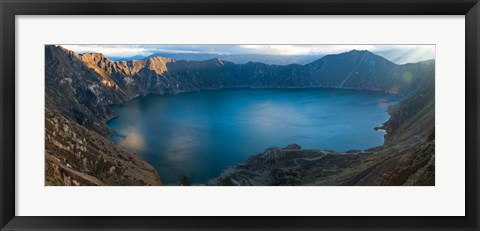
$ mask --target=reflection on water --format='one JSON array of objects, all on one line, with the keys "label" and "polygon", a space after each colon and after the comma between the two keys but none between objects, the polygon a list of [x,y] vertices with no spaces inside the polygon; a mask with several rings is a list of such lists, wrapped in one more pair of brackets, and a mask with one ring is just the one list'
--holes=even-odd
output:
[{"label": "reflection on water", "polygon": [[143,135],[137,131],[130,131],[120,142],[120,144],[132,150],[139,152],[144,151],[145,147],[145,141]]},{"label": "reflection on water", "polygon": [[119,116],[107,123],[117,133],[110,139],[139,154],[156,168],[165,184],[173,184],[179,181],[183,175],[188,175],[193,183],[202,183],[209,179],[218,175],[225,167],[244,161],[251,155],[273,146],[285,146],[294,142],[305,148],[315,148],[342,151],[367,148],[383,144],[383,131],[373,131],[373,127],[378,126],[389,118],[385,108],[395,103],[397,99],[390,95],[377,92],[331,89],[234,89],[183,93],[176,95],[153,95],[137,98],[124,104],[113,107]]},{"label": "reflection on water", "polygon": [[[167,159],[172,162],[176,162],[176,163],[184,161],[188,159],[188,154],[190,149],[191,151],[197,144],[197,139],[194,137],[190,136],[186,136],[179,133],[175,133],[170,137],[166,137],[166,145],[165,154]],[[184,134],[187,134],[191,132],[189,132],[184,130]]]}]

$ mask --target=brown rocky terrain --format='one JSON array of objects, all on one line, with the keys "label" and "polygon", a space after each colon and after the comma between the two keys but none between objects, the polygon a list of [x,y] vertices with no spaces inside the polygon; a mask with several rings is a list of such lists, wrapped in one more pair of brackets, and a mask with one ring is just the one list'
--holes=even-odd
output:
[{"label": "brown rocky terrain", "polygon": [[45,139],[46,185],[162,185],[157,173],[155,169],[135,154],[130,152],[124,148],[106,139],[97,133],[89,130],[73,122],[62,116],[47,110],[45,116]]},{"label": "brown rocky terrain", "polygon": [[[46,49],[46,53],[45,122],[45,185],[162,185],[160,178],[154,168],[137,155],[110,141],[104,136],[112,133],[109,129],[105,127],[104,122],[115,114],[104,105],[127,101],[132,94],[122,90],[108,71],[109,62],[104,66],[102,60],[106,60],[100,55],[79,55],[58,46],[53,49]],[[99,63],[96,69],[94,63]]]},{"label": "brown rocky terrain", "polygon": [[382,146],[365,150],[354,150],[344,153],[338,153],[333,151],[315,150],[303,150],[296,143],[283,148],[274,147],[269,148],[262,153],[252,156],[246,161],[228,168],[218,177],[207,182],[207,185],[226,185],[230,186],[267,185],[345,185],[353,186],[358,185],[370,185],[374,186],[387,185],[435,185],[435,161],[434,157],[435,143],[433,135],[418,140],[414,139],[391,146]]},{"label": "brown rocky terrain", "polygon": [[[328,151],[300,149],[294,145],[283,149],[273,148],[227,170],[225,174],[208,183],[213,184],[291,185],[300,184],[325,185],[434,185],[434,113],[434,61],[402,65],[398,65],[367,51],[353,51],[336,55],[329,55],[306,65],[289,65],[283,66],[249,62],[241,65],[217,59],[202,61],[184,61],[158,57],[151,57],[143,60],[113,61],[98,53],[77,54],[58,46],[45,46],[45,125],[46,185],[161,185],[160,177],[151,166],[135,154],[108,140],[112,132],[104,123],[116,115],[108,106],[125,102],[139,95],[173,93],[209,89],[245,87],[323,87],[376,90],[402,95],[405,100],[388,110],[392,118],[383,125],[387,132],[385,145],[371,149],[340,154]],[[269,156],[266,163],[262,155]]]}]

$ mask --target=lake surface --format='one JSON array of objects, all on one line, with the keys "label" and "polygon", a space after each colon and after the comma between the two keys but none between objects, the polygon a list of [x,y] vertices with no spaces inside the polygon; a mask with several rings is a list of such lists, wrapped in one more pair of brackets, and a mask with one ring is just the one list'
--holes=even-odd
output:
[{"label": "lake surface", "polygon": [[364,149],[384,144],[384,131],[375,131],[373,128],[388,120],[387,107],[396,103],[398,98],[391,95],[379,92],[336,89],[307,88],[309,89],[229,89],[182,93],[175,95],[149,95],[136,98],[126,103],[112,107],[118,114],[117,118],[111,120],[106,124],[116,133],[109,139],[122,145],[141,156],[156,168],[164,184],[176,184],[184,175],[189,177],[192,183],[202,183],[211,178],[218,176],[226,167],[244,161],[251,155],[262,152],[268,147],[277,146],[282,147],[295,143],[306,149],[311,148],[328,150],[345,151],[353,149]]}]

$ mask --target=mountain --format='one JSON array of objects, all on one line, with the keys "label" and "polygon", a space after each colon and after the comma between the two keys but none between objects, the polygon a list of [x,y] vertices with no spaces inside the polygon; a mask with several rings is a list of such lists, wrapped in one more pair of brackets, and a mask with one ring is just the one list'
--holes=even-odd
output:
[{"label": "mountain", "polygon": [[46,61],[47,91],[55,90],[52,95],[51,101],[61,101],[56,103],[62,112],[80,124],[105,135],[110,133],[109,129],[104,125],[105,120],[114,115],[108,108],[97,106],[120,103],[138,95],[143,95],[151,93],[170,93],[196,90],[241,87],[323,87],[377,90],[401,94],[403,95],[416,87],[421,75],[415,65],[397,65],[379,56],[367,51],[352,51],[336,55],[329,55],[306,65],[293,64],[284,66],[250,62],[245,64],[238,64],[218,59],[214,59],[203,61],[192,61],[176,60],[160,57],[153,57],[142,60],[120,61],[112,61],[102,54],[86,53],[79,55],[60,47],[46,46]]},{"label": "mountain", "polygon": [[[403,65],[397,65],[371,52],[355,50],[337,55],[328,55],[305,65],[294,64],[286,65],[271,65],[254,62],[238,64],[216,58],[202,61],[187,61],[155,56],[141,60],[113,61],[102,54],[96,53],[77,54],[61,47],[62,46],[45,46],[45,90],[46,120],[53,118],[78,128],[73,137],[95,136],[95,140],[115,150],[121,150],[120,146],[112,143],[106,138],[113,133],[104,123],[116,115],[107,105],[123,103],[138,95],[174,93],[210,89],[246,87],[259,88],[318,87],[341,88],[384,91],[402,95],[407,99],[418,96],[419,86],[431,85],[434,80],[434,61]],[[63,166],[77,166],[74,170],[94,177],[105,184],[122,181],[108,181],[101,172],[87,172],[88,165],[78,164],[85,161],[71,151],[58,157],[50,147],[59,147],[60,138],[55,139],[46,139],[46,154],[57,158],[61,163],[49,162],[52,158],[46,158],[47,164],[53,164],[58,167]],[[392,117],[385,125],[386,132],[394,134],[403,129],[404,124],[410,121],[411,114],[402,114],[404,109],[398,106],[390,109]],[[162,183],[155,171],[146,179],[132,176],[140,172],[132,172],[129,180],[139,183],[154,182]],[[112,167],[128,172],[124,163],[114,161]],[[122,149],[122,154],[118,158],[132,157],[137,155]],[[63,171],[64,177],[53,177],[50,173],[46,175],[60,182],[67,178],[67,171]],[[138,169],[152,169],[147,163],[138,162]],[[50,129],[52,134],[58,134],[59,124]],[[86,162],[95,162],[93,155]],[[412,113],[419,113],[416,108],[412,108]],[[412,98],[412,103],[421,102]],[[408,106],[403,106],[410,110]]]},{"label": "mountain", "polygon": [[[147,58],[159,56],[178,60],[197,61],[201,61],[218,58],[219,59],[232,62],[236,64],[244,64],[250,62],[258,62],[273,65],[278,65],[299,64],[304,65],[319,59],[327,54],[297,55],[285,55],[263,54],[223,54],[201,53],[169,53],[165,52],[163,53],[156,53],[148,55],[137,55],[130,57],[108,57],[113,61],[143,60]],[[405,47],[401,49],[390,49],[375,51],[375,54],[379,55],[396,64],[400,64],[414,63],[434,59],[436,54],[428,47],[421,48],[414,46],[409,48]]]},{"label": "mountain", "polygon": [[117,57],[110,57],[111,60],[115,61],[119,61],[142,60],[147,58],[158,57],[164,57],[178,60],[195,61],[203,61],[217,58],[223,60],[235,63],[236,64],[244,64],[250,62],[258,62],[273,65],[306,64],[316,60],[322,57],[324,55],[281,55],[259,54],[220,54],[198,53],[156,53],[146,56],[138,55],[130,57],[125,58]]}]

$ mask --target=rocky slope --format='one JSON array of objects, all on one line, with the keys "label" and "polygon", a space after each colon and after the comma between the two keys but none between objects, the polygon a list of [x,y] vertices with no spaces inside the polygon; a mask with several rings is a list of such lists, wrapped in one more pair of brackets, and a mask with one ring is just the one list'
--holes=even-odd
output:
[{"label": "rocky slope", "polygon": [[[76,131],[75,136],[79,139],[94,136],[104,146],[98,146],[97,151],[103,150],[103,154],[98,153],[87,156],[87,163],[97,163],[95,158],[106,157],[105,150],[111,147],[116,151],[111,157],[111,161],[121,158],[115,155],[136,157],[136,155],[111,142],[106,138],[112,133],[104,122],[114,116],[114,112],[109,109],[108,105],[122,103],[136,96],[153,93],[158,94],[207,89],[246,87],[323,87],[377,90],[401,94],[414,103],[422,102],[412,97],[421,97],[419,87],[423,83],[434,84],[424,76],[434,73],[434,62],[427,62],[403,65],[397,65],[379,56],[367,51],[353,51],[336,55],[329,55],[306,65],[289,65],[283,66],[249,62],[241,65],[217,59],[202,61],[183,61],[160,57],[151,57],[143,60],[113,61],[98,53],[77,54],[58,46],[45,46],[45,84],[46,124],[53,123],[48,119],[60,117]],[[109,169],[90,171],[93,166],[82,167],[83,159],[77,157],[75,151],[58,153],[58,147],[55,143],[62,143],[59,137],[50,138],[46,138],[46,163],[58,166],[46,169],[46,180],[55,184],[69,184],[63,179],[82,179],[75,182],[101,182],[105,184],[150,184],[161,183],[155,171],[146,178],[137,177],[142,171],[152,169],[149,165],[140,159],[127,167],[124,162],[114,166],[116,175],[108,177]],[[389,111],[394,119],[387,122],[385,128],[389,134],[400,134],[391,136],[390,141],[395,144],[396,139],[409,140],[408,134],[402,138],[403,131],[411,127],[407,122],[415,123],[411,116],[419,113],[416,108],[405,110],[400,104]],[[69,167],[62,172],[65,176],[59,177],[59,173],[51,170],[61,166]],[[61,126],[53,126],[50,133],[57,133]],[[423,119],[428,120],[428,113],[424,112]],[[135,172],[127,170],[136,165]],[[411,134],[417,134],[413,129]]]},{"label": "rocky slope", "polygon": [[[45,185],[162,185],[160,178],[153,167],[135,154],[112,142],[102,135],[110,134],[110,130],[104,126],[104,121],[115,114],[104,105],[122,102],[130,98],[134,91],[117,84],[112,74],[108,69],[112,65],[100,55],[79,55],[59,47],[49,47],[54,49],[46,49],[45,80]],[[95,62],[99,66],[92,66]]]},{"label": "rocky slope", "polygon": [[435,167],[434,152],[435,142],[432,136],[390,146],[383,146],[365,150],[354,150],[344,153],[337,153],[333,151],[315,150],[303,150],[296,143],[283,148],[274,147],[267,149],[263,152],[253,156],[244,162],[228,168],[218,177],[208,181],[206,185],[237,186],[245,186],[260,185],[264,186],[285,185],[348,185],[352,186],[359,185],[435,185]]},{"label": "rocky slope", "polygon": [[45,185],[163,185],[155,169],[138,156],[122,147],[106,139],[102,136],[81,126],[59,114],[54,113],[47,109],[45,115],[45,172],[46,176],[45,181]]}]

